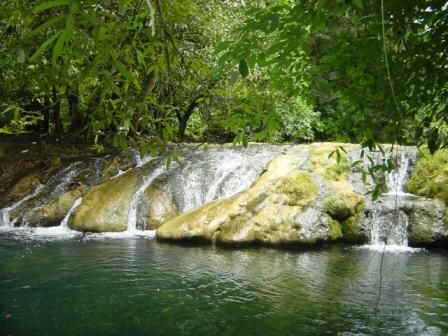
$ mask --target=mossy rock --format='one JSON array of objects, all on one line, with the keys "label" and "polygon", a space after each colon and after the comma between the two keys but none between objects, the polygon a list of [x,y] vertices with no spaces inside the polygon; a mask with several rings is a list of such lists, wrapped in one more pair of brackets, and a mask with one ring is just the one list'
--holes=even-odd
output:
[{"label": "mossy rock", "polygon": [[84,186],[65,192],[52,202],[47,204],[33,212],[32,216],[29,220],[29,226],[39,226],[46,227],[50,226],[59,225],[65,216],[73,205],[76,199],[80,198],[87,191],[88,187]]},{"label": "mossy rock", "polygon": [[[431,155],[427,149],[421,147],[420,152],[421,153],[416,168],[414,169],[410,179],[407,184],[407,190],[411,193],[422,196],[438,199],[448,205],[448,149],[440,150]],[[448,216],[448,211],[444,221],[447,222]]]},{"label": "mossy rock", "polygon": [[348,240],[355,241],[353,240],[357,240],[360,238],[361,228],[361,220],[360,215],[359,213],[350,217],[341,223],[341,229],[343,237]]},{"label": "mossy rock", "polygon": [[338,193],[326,199],[324,205],[324,211],[334,219],[340,222],[344,221],[363,210],[364,205],[364,201],[360,195],[356,193],[352,192],[338,192]]},{"label": "mossy rock", "polygon": [[304,207],[317,197],[318,190],[317,186],[312,177],[309,173],[303,172],[298,172],[282,178],[277,182],[276,188],[276,192],[282,195],[285,199],[286,203],[290,206],[297,206]]},{"label": "mossy rock", "polygon": [[8,199],[11,201],[16,201],[23,198],[24,197],[35,189],[36,189],[36,187],[40,185],[40,181],[39,180],[36,176],[32,175],[27,175],[29,176],[25,176],[18,181],[12,188],[9,192],[8,195]]},{"label": "mossy rock", "polygon": [[440,220],[443,216],[443,209],[444,205],[440,201],[427,199],[423,199],[413,204],[413,205],[409,212],[408,238],[410,243],[418,246],[425,245],[429,245],[442,238],[446,240],[447,233],[446,229]]},{"label": "mossy rock", "polygon": [[[313,149],[311,151],[311,156],[310,161],[312,170],[329,180],[337,181],[344,180],[350,170],[350,163],[347,154],[338,147],[343,147],[349,149],[354,146],[350,144],[323,143],[321,144],[315,144]],[[337,159],[338,155],[333,151],[339,151],[339,159]]]},{"label": "mossy rock", "polygon": [[339,222],[333,219],[331,219],[330,221],[329,219],[329,223],[331,238],[332,240],[336,240],[342,237],[343,236],[341,226]]}]

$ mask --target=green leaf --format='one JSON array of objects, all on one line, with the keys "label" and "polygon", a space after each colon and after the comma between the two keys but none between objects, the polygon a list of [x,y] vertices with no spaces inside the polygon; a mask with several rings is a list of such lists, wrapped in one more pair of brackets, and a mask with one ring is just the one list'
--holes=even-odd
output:
[{"label": "green leaf", "polygon": [[74,27],[74,19],[72,15],[68,16],[66,21],[65,30],[66,39],[70,39],[73,35]]},{"label": "green leaf", "polygon": [[33,36],[45,31],[48,28],[52,26],[53,26],[64,18],[64,16],[54,16],[56,17],[51,17],[51,18],[47,20],[39,26],[32,30],[29,36]]},{"label": "green leaf", "polygon": [[66,39],[66,34],[64,30],[60,35],[55,44],[52,51],[52,59],[53,65],[55,65],[58,57],[59,57],[63,50],[65,41]]},{"label": "green leaf", "polygon": [[34,8],[33,7],[32,13],[35,14],[36,14],[45,10],[59,6],[65,6],[70,5],[71,1],[72,0],[56,0],[52,1],[47,1],[40,4]]},{"label": "green leaf", "polygon": [[123,77],[128,81],[133,84],[138,88],[140,89],[140,85],[135,75],[127,69],[125,65],[121,62],[120,61],[116,61],[115,64],[118,70]]},{"label": "green leaf", "polygon": [[248,76],[249,72],[249,70],[247,62],[244,60],[240,60],[239,65],[239,71],[242,77],[244,78]]},{"label": "green leaf", "polygon": [[38,57],[47,49],[48,49],[51,44],[61,35],[61,32],[59,32],[57,33],[48,39],[43,43],[41,45],[34,53],[30,58],[31,63],[32,62],[35,62]]}]

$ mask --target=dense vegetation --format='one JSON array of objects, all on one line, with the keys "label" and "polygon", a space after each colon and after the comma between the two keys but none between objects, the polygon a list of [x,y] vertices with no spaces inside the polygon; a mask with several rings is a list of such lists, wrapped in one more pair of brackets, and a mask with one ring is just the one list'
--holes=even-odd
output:
[{"label": "dense vegetation", "polygon": [[148,150],[159,148],[171,141],[275,141],[344,140],[371,146],[375,142],[420,143],[426,140],[431,151],[447,146],[448,100],[447,68],[448,8],[447,2],[434,0],[388,1],[355,0],[349,1],[236,0],[216,1],[194,0],[109,0],[100,2],[91,0],[7,0],[0,15],[0,131],[4,133],[33,133],[70,142],[84,140],[100,151],[105,143],[125,148],[130,138],[144,138]]}]

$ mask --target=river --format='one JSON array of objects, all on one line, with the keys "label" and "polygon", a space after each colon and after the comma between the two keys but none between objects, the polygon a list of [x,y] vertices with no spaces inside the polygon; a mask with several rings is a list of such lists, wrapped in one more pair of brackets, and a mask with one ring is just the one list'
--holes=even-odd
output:
[{"label": "river", "polygon": [[341,245],[336,245],[310,250],[289,250],[266,248],[231,249],[209,246],[181,246],[158,242],[154,239],[138,238],[114,239],[96,235],[59,237],[2,232],[0,238],[0,334],[5,335],[443,335],[448,333],[448,251],[417,250],[397,253],[385,252],[380,290],[380,252]]}]

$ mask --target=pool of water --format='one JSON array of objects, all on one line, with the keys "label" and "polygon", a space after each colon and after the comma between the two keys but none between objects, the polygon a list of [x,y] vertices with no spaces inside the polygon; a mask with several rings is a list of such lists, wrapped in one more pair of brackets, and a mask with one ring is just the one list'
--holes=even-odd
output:
[{"label": "pool of water", "polygon": [[260,248],[234,250],[205,246],[188,247],[157,242],[153,239],[130,238],[124,239],[73,237],[65,239],[29,239],[7,233],[0,233],[0,335],[265,335],[443,335],[448,333],[448,255],[447,251],[385,253],[380,291],[380,269],[381,253],[367,249],[360,249],[344,246],[333,246],[311,251],[301,251]]}]

